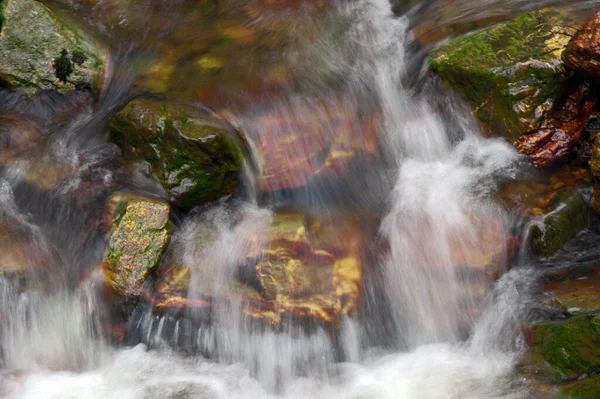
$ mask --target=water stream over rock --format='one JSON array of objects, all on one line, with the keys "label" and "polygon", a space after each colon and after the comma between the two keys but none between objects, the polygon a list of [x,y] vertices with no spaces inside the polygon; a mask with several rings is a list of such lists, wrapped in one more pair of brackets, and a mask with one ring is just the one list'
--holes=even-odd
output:
[{"label": "water stream over rock", "polygon": [[[405,2],[381,0],[297,1],[175,1],[44,1],[56,15],[73,20],[105,49],[100,81],[78,91],[25,93],[0,87],[0,398],[8,398],[394,398],[530,398],[534,383],[519,372],[520,361],[527,350],[522,326],[537,316],[540,273],[526,247],[517,253],[513,242],[528,235],[520,210],[509,202],[527,203],[500,189],[538,176],[512,146],[503,139],[484,137],[467,107],[428,72],[427,54],[438,40],[528,11],[534,6],[524,1]],[[589,252],[588,234],[552,258],[563,267],[572,254]],[[594,8],[594,1],[576,1],[572,8],[583,14]],[[534,8],[558,4],[544,0]],[[577,203],[589,201],[584,191]],[[68,86],[56,81],[56,91]]]}]

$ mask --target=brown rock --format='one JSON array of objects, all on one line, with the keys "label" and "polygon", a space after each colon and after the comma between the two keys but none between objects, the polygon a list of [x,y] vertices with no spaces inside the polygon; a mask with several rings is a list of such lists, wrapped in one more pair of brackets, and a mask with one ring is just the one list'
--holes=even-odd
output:
[{"label": "brown rock", "polygon": [[[157,312],[180,313],[185,310],[188,314],[208,315],[213,307],[228,306],[232,303],[240,303],[243,311],[250,319],[263,321],[273,325],[284,325],[293,320],[302,320],[335,325],[343,315],[354,315],[359,313],[363,280],[363,264],[361,256],[365,248],[364,238],[356,225],[343,221],[327,221],[310,219],[299,213],[279,213],[274,216],[266,241],[263,237],[253,237],[252,232],[248,232],[249,241],[242,264],[245,269],[251,271],[251,276],[240,277],[245,281],[227,280],[222,291],[215,293],[210,284],[202,290],[189,286],[193,272],[181,265],[169,266],[159,272],[156,287],[158,294],[154,299]],[[210,246],[210,238],[205,245]]]},{"label": "brown rock", "polygon": [[588,20],[581,28],[572,39],[564,52],[562,56],[565,66],[586,77],[595,79],[600,77],[600,12],[598,12]]},{"label": "brown rock", "polygon": [[360,115],[360,111],[348,101],[343,100],[339,101],[328,100],[321,104],[305,105],[293,108],[292,114],[280,113],[278,110],[261,115],[253,119],[249,130],[260,132],[260,137],[256,138],[258,154],[262,159],[262,175],[259,180],[259,188],[263,191],[298,188],[307,185],[318,175],[344,176],[352,162],[362,160],[374,160],[379,151],[378,132],[381,126],[381,118],[377,115]]},{"label": "brown rock", "polygon": [[586,120],[594,109],[596,104],[592,97],[591,89],[588,83],[583,82],[576,85],[574,89],[567,95],[564,101],[557,103],[558,107],[552,112],[548,123],[544,126],[519,138],[515,144],[519,151],[528,156],[529,161],[536,167],[545,167],[554,164],[572,151],[581,138],[584,130]]}]

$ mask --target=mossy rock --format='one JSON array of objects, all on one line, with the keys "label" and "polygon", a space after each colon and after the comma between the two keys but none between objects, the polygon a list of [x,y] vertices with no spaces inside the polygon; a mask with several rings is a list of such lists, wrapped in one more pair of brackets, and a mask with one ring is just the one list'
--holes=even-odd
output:
[{"label": "mossy rock", "polygon": [[145,99],[138,99],[127,105],[111,122],[110,139],[122,149],[125,159],[132,164],[141,160],[148,163],[166,191],[171,202],[182,208],[187,209],[232,193],[237,186],[242,160],[241,151],[234,143],[221,122],[214,117],[183,106]]},{"label": "mossy rock", "polygon": [[559,388],[559,393],[554,397],[558,399],[595,399],[600,398],[600,377],[599,375],[562,385]]},{"label": "mossy rock", "polygon": [[531,244],[534,253],[543,256],[550,256],[563,247],[565,243],[571,239],[586,226],[586,205],[581,195],[576,192],[559,194],[555,202],[557,205],[555,209],[542,218],[540,222],[532,225],[530,229]]},{"label": "mossy rock", "polygon": [[[0,37],[0,83],[10,87],[21,88],[32,93],[40,89],[49,90],[70,91],[82,86],[91,87],[98,87],[100,82],[107,51],[103,50],[93,41],[70,28],[56,18],[54,14],[39,1],[31,0],[0,0],[0,20],[3,20]],[[74,54],[78,60],[86,59],[80,64],[71,62]]]},{"label": "mossy rock", "polygon": [[110,201],[110,218],[112,222],[108,253],[104,265],[108,285],[118,294],[130,297],[138,297],[141,293],[142,285],[148,277],[158,266],[169,241],[171,232],[171,224],[169,219],[170,207],[167,203],[150,199],[120,193],[114,195]]},{"label": "mossy rock", "polygon": [[509,22],[499,24],[464,35],[454,39],[430,55],[430,70],[441,77],[453,90],[465,97],[472,107],[476,116],[490,133],[505,137],[512,142],[524,133],[539,127],[546,111],[550,109],[559,92],[565,73],[561,57],[562,52],[575,32],[568,14],[549,11],[537,11],[522,15]]},{"label": "mossy rock", "polygon": [[558,322],[545,322],[533,326],[530,341],[533,360],[538,370],[538,377],[543,381],[553,383],[573,381],[581,377],[600,372],[600,315],[596,313],[574,317]]}]

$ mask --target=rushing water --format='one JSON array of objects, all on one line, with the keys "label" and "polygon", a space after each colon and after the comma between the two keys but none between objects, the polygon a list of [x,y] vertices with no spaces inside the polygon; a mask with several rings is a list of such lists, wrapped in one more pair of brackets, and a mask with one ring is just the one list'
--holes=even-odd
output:
[{"label": "rushing water", "polygon": [[[499,280],[492,284],[486,271],[460,271],[456,262],[475,263],[490,250],[506,254],[505,241],[512,217],[490,198],[499,181],[516,178],[523,165],[511,146],[500,140],[483,138],[463,106],[427,74],[421,52],[415,50],[411,27],[427,8],[422,4],[404,16],[395,16],[387,0],[339,0],[325,18],[310,21],[319,34],[313,43],[286,53],[287,63],[299,59],[300,72],[309,64],[319,70],[296,87],[286,86],[254,107],[246,105],[244,95],[230,101],[236,123],[246,132],[254,147],[265,142],[263,119],[256,116],[276,114],[281,121],[280,135],[294,130],[307,113],[314,115],[325,135],[331,132],[323,102],[337,110],[360,109],[378,110],[384,117],[379,139],[386,145],[375,169],[362,168],[340,184],[327,179],[295,191],[275,190],[269,198],[256,198],[253,170],[247,167],[244,193],[226,203],[190,212],[179,224],[167,256],[175,256],[193,272],[188,297],[209,290],[234,298],[227,281],[247,243],[247,231],[263,238],[276,207],[295,207],[326,215],[341,214],[364,222],[374,212],[376,228],[364,228],[390,248],[372,257],[366,289],[365,316],[343,321],[338,343],[325,331],[288,328],[277,332],[243,322],[241,303],[213,312],[210,324],[198,326],[152,314],[151,304],[140,304],[128,321],[128,328],[143,344],[117,348],[102,338],[100,321],[107,310],[94,285],[94,267],[101,260],[105,244],[96,229],[102,222],[102,205],[111,192],[123,188],[161,196],[155,185],[140,176],[126,177],[117,153],[103,141],[106,123],[132,95],[138,66],[133,57],[151,54],[152,31],[145,31],[134,45],[131,37],[116,44],[110,84],[97,101],[80,94],[30,102],[11,92],[0,101],[0,111],[20,110],[28,128],[44,125],[51,134],[28,148],[0,174],[0,215],[25,244],[40,250],[10,252],[43,270],[33,282],[0,276],[0,398],[254,398],[258,397],[327,398],[529,398],[527,382],[518,377],[514,369],[524,349],[520,329],[531,308],[536,274],[524,266],[507,272],[507,259],[497,259]],[[36,168],[51,168],[64,178],[46,190],[32,189],[28,182],[36,178]],[[469,2],[472,12],[490,13],[503,3],[519,10],[532,2]],[[97,35],[114,39],[129,31],[121,25],[91,24]],[[148,15],[129,27],[139,29],[152,18],[150,2],[140,2],[138,11]],[[292,157],[305,151],[301,146],[287,149]],[[338,22],[329,32],[319,21]],[[177,30],[177,23],[166,25],[164,35]],[[212,234],[209,246],[195,238]],[[206,355],[185,355],[171,346]],[[210,234],[202,230],[208,225],[217,227]]]}]

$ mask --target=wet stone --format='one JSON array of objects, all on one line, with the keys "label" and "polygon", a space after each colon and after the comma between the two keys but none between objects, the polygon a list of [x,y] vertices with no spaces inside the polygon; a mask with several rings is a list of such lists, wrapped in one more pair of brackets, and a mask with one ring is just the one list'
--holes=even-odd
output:
[{"label": "wet stone", "polygon": [[151,100],[139,99],[127,105],[111,122],[110,139],[122,149],[125,158],[132,168],[140,161],[147,163],[167,193],[170,201],[181,208],[188,209],[200,204],[231,194],[237,186],[242,160],[241,151],[232,140],[230,132],[226,130],[222,122],[213,116],[182,105]]},{"label": "wet stone", "polygon": [[463,96],[472,106],[474,114],[490,133],[504,137],[512,142],[525,132],[538,128],[543,124],[545,115],[551,108],[558,95],[565,73],[561,58],[562,52],[575,32],[568,12],[562,13],[547,10],[533,12],[522,15],[509,22],[499,24],[458,37],[430,55],[430,70],[438,75],[454,90]]},{"label": "wet stone", "polygon": [[565,50],[562,57],[566,66],[579,74],[589,78],[596,79],[600,78],[600,12],[598,12],[587,21],[575,34]]},{"label": "wet stone", "polygon": [[63,91],[75,90],[81,84],[94,87],[99,86],[107,52],[99,47],[93,40],[83,36],[57,19],[55,15],[39,1],[31,0],[2,0],[0,4],[0,15],[4,16],[0,37],[0,81],[11,87],[21,88],[32,92],[51,89]]},{"label": "wet stone", "polygon": [[529,327],[527,331],[527,340],[531,348],[531,361],[530,370],[536,374],[536,378],[549,383],[555,383],[571,381],[598,373],[600,369],[600,318],[597,313],[571,317],[563,321],[542,322]]},{"label": "wet stone", "polygon": [[126,194],[115,194],[110,201],[110,208],[111,229],[108,252],[104,265],[107,282],[115,293],[129,297],[139,297],[143,283],[158,266],[169,241],[171,226],[169,219],[170,206],[166,203],[145,198],[133,196]]},{"label": "wet stone", "polygon": [[546,256],[552,255],[586,226],[586,206],[584,200],[578,192],[564,193],[556,198],[555,202],[557,205],[554,210],[542,218],[539,223],[534,223],[530,229],[531,244],[533,250],[537,255]]}]

